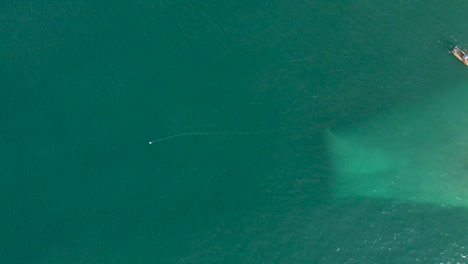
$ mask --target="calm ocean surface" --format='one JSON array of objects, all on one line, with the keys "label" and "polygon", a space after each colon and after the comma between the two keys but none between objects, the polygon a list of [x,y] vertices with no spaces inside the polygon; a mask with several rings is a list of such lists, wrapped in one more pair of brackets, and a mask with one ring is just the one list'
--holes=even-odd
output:
[{"label": "calm ocean surface", "polygon": [[[364,123],[370,118],[400,105],[419,101],[427,95],[468,81],[468,71],[447,52],[456,44],[468,46],[466,0],[440,1],[210,1],[122,1],[9,1],[0,6],[0,243],[0,263],[401,263],[468,263],[468,209],[361,197],[338,200],[331,198],[333,176],[322,131],[327,128],[343,128]],[[147,142],[184,133],[204,133],[183,135],[151,144]]]}]

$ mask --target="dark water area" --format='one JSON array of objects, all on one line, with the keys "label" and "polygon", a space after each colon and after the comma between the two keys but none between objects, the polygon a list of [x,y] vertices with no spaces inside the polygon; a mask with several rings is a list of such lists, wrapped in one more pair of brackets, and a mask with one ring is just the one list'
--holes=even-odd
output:
[{"label": "dark water area", "polygon": [[[71,3],[36,1],[12,1],[0,7],[0,87],[0,148],[0,234],[0,263],[453,263],[466,261],[468,209],[390,200],[358,197],[335,199],[330,195],[334,180],[324,133],[326,129],[340,130],[355,126],[402,105],[424,102],[428,96],[437,96],[442,90],[468,81],[467,70],[448,53],[453,45],[468,45],[468,35],[464,35],[468,3],[464,1],[372,1],[299,1],[294,3],[247,1],[93,1],[75,1]],[[147,142],[185,133],[202,133],[176,137],[151,144]]]}]

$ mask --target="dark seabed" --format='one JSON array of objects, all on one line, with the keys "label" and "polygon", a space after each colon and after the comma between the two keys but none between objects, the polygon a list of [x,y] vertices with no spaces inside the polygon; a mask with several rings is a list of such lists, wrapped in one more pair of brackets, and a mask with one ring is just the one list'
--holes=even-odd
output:
[{"label": "dark seabed", "polygon": [[[437,97],[442,91],[468,83],[468,69],[447,52],[456,44],[468,48],[467,1],[292,1],[148,1],[15,1],[0,6],[0,148],[0,263],[355,263],[468,263],[468,207],[454,207],[388,198],[353,196],[337,199],[333,194],[335,179],[323,131],[330,129],[337,131],[365,125],[368,121],[403,105],[422,104],[428,96]],[[149,144],[153,140],[185,133],[204,133],[183,135]]]}]

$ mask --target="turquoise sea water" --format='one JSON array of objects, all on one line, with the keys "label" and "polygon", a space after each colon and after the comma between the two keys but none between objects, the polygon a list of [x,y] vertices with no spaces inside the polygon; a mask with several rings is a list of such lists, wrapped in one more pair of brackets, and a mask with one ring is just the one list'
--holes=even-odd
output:
[{"label": "turquoise sea water", "polygon": [[[327,128],[341,129],[364,124],[370,119],[403,104],[419,103],[430,94],[468,82],[468,70],[448,52],[454,44],[468,46],[466,1],[267,1],[75,1],[71,3],[37,1],[11,1],[0,6],[0,147],[0,262],[5,263],[455,263],[468,263],[467,234],[468,209],[375,198],[353,197],[338,200],[331,197],[334,181],[323,132]],[[147,142],[182,133],[214,133],[176,137],[151,144]]]}]

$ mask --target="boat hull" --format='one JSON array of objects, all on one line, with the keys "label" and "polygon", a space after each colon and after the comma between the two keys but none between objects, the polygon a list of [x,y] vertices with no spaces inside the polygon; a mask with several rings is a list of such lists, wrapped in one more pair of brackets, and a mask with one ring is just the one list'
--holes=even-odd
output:
[{"label": "boat hull", "polygon": [[455,46],[451,52],[451,53],[455,55],[454,56],[458,58],[458,60],[459,60],[467,66],[468,66],[468,60],[464,60],[463,57],[467,53],[461,49],[457,46]]}]

